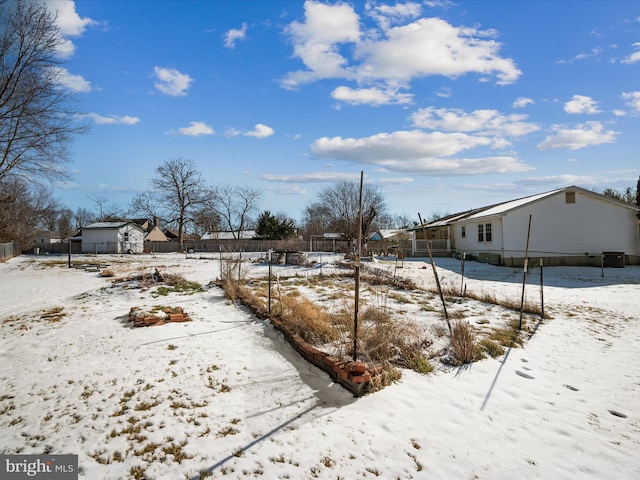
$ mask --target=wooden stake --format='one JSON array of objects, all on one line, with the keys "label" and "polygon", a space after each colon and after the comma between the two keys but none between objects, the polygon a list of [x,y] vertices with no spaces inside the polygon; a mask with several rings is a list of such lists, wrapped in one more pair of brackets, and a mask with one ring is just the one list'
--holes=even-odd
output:
[{"label": "wooden stake", "polygon": [[532,216],[530,213],[529,218],[526,245],[524,261],[523,276],[523,281],[521,297],[521,301],[519,321],[519,329],[523,328],[522,327],[522,322],[525,292],[526,278],[528,267],[528,252],[530,235],[531,225],[531,220]]},{"label": "wooden stake", "polygon": [[449,329],[450,335],[452,335],[452,329],[451,324],[449,320],[448,314],[438,275],[436,267],[433,258],[430,246],[429,240],[427,237],[425,228],[420,213],[418,213],[419,220],[422,227],[422,230],[425,235],[425,239],[428,253],[430,261],[436,282],[437,287],[440,298],[442,303],[446,321]]}]

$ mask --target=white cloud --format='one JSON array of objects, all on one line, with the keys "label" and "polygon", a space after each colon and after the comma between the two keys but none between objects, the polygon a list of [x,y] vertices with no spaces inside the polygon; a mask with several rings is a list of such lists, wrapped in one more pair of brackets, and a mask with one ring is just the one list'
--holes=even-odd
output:
[{"label": "white cloud", "polygon": [[478,110],[468,113],[458,109],[437,109],[433,107],[428,107],[414,112],[411,117],[414,125],[418,127],[434,130],[442,130],[456,132],[476,132],[480,134],[503,137],[513,137],[522,136],[539,130],[540,128],[534,123],[526,122],[527,115],[519,114],[504,115],[495,110],[486,109]]},{"label": "white cloud", "polygon": [[437,97],[446,98],[450,98],[453,94],[452,89],[448,87],[442,87],[435,93]]},{"label": "white cloud", "polygon": [[638,50],[637,51],[632,53],[621,61],[623,63],[630,64],[638,62],[640,62],[640,42],[638,42],[631,45]]},{"label": "white cloud", "polygon": [[625,100],[626,104],[640,113],[640,91],[635,91],[633,92],[626,92],[621,95],[621,98]]},{"label": "white cloud", "polygon": [[513,83],[521,74],[511,59],[500,58],[497,54],[500,44],[492,39],[484,40],[491,32],[463,27],[456,27],[439,18],[423,18],[411,24],[390,29],[384,39],[380,40],[370,38],[357,45],[357,56],[363,60],[358,72],[362,78],[381,78],[405,80],[423,76],[440,75],[454,78],[467,73],[477,73],[483,75],[496,75],[500,84]]},{"label": "white cloud", "polygon": [[519,97],[514,101],[513,105],[512,103],[513,108],[523,108],[527,106],[535,103],[533,99],[528,98],[524,97]]},{"label": "white cloud", "polygon": [[153,84],[159,91],[165,94],[173,96],[186,96],[188,90],[194,80],[187,74],[182,73],[175,69],[155,66],[154,71],[157,81]]},{"label": "white cloud", "polygon": [[[323,79],[346,79],[358,81],[360,86],[367,83],[388,82],[392,84],[405,84],[413,79],[427,76],[438,75],[454,78],[467,73],[475,73],[485,76],[495,76],[499,84],[513,83],[521,74],[512,59],[499,57],[500,44],[493,39],[495,31],[464,27],[456,27],[438,18],[422,18],[405,25],[389,27],[391,21],[397,22],[416,15],[419,6],[411,4],[398,4],[393,7],[369,7],[369,12],[384,20],[381,27],[361,30],[359,17],[351,6],[343,3],[328,5],[308,0],[305,4],[305,21],[291,23],[288,30],[294,49],[294,55],[304,63],[306,69],[287,73],[281,84],[286,88],[296,88],[303,84]],[[346,52],[354,52],[349,58]]]},{"label": "white cloud", "polygon": [[59,55],[64,58],[68,58],[72,56],[75,51],[75,46],[72,41],[65,37],[77,37],[82,35],[87,28],[99,24],[96,21],[87,17],[81,17],[77,14],[74,0],[59,0],[55,2],[48,1],[44,2],[47,7],[52,13],[56,15],[56,22],[62,37],[62,43],[58,49]]},{"label": "white cloud", "polygon": [[591,52],[585,53],[581,53],[575,56],[576,61],[577,60],[581,60],[582,59],[596,56],[602,53],[603,49],[599,47],[598,47],[591,49]]},{"label": "white cloud", "polygon": [[329,158],[384,167],[388,170],[421,174],[448,175],[471,175],[485,173],[500,173],[526,171],[532,169],[512,156],[497,156],[478,158],[447,158],[469,149],[492,145],[493,139],[485,137],[473,136],[462,133],[445,133],[437,132],[427,133],[415,130],[413,131],[399,131],[388,134],[384,133],[362,138],[323,137],[315,141],[311,146],[312,153],[319,158],[327,159]]},{"label": "white cloud", "polygon": [[383,90],[379,88],[366,88],[354,89],[344,86],[339,86],[331,92],[331,97],[337,100],[354,105],[361,104],[377,105],[400,104],[407,104],[412,103],[413,95],[405,93],[399,93],[398,89],[394,88],[388,88]]},{"label": "white cloud", "polygon": [[274,194],[281,195],[306,195],[307,191],[300,187],[296,185],[285,185],[287,186],[270,187],[266,189]]},{"label": "white cloud", "polygon": [[360,35],[358,17],[350,6],[342,4],[332,6],[309,1],[304,4],[305,16],[305,23],[294,22],[289,25],[288,32],[293,40],[295,56],[299,57],[307,67],[307,71],[290,72],[282,85],[289,88],[294,88],[301,84],[324,78],[336,78],[353,77],[344,70],[347,60],[339,52],[338,44],[356,42]]},{"label": "white cloud", "polygon": [[600,111],[597,107],[597,102],[590,97],[581,95],[574,95],[572,99],[564,104],[564,110],[569,114],[580,114],[584,113],[589,114],[593,114],[600,113]]},{"label": "white cloud", "polygon": [[603,125],[599,122],[587,122],[586,124],[580,125],[573,129],[565,128],[558,126],[554,127],[555,134],[546,137],[544,141],[537,145],[540,150],[552,149],[563,149],[576,150],[590,146],[594,146],[609,143],[614,143],[616,138],[617,132],[611,130],[605,131]]},{"label": "white cloud", "polygon": [[73,92],[84,93],[92,91],[91,84],[80,75],[71,74],[66,68],[60,67],[55,67],[55,82]]},{"label": "white cloud", "polygon": [[238,40],[242,40],[246,38],[247,24],[243,23],[241,29],[231,29],[225,33],[225,37],[224,46],[231,49],[235,48],[235,45]]},{"label": "white cloud", "polygon": [[354,180],[359,178],[358,174],[331,172],[313,172],[315,173],[279,175],[271,174],[258,175],[260,179],[271,182],[296,183],[320,183],[335,182],[343,180]]},{"label": "white cloud", "polygon": [[266,125],[260,123],[255,125],[255,129],[252,131],[244,132],[243,135],[248,136],[259,138],[265,138],[271,136],[275,133],[274,129]]},{"label": "white cloud", "polygon": [[203,122],[197,121],[190,122],[189,127],[182,127],[177,130],[177,132],[183,135],[188,136],[192,136],[211,135],[215,133],[214,129],[210,126]]},{"label": "white cloud", "polygon": [[422,8],[419,3],[411,2],[405,3],[397,3],[394,5],[378,5],[371,3],[367,3],[365,7],[366,13],[376,21],[383,30],[387,30],[391,24],[401,22],[405,20],[415,18],[420,15]]},{"label": "white cloud", "polygon": [[104,116],[93,112],[84,115],[84,117],[92,119],[96,124],[114,124],[129,125],[133,125],[137,124],[140,120],[138,117],[134,117],[126,115],[124,116],[118,116],[114,115],[108,116]]},{"label": "white cloud", "polygon": [[75,5],[75,1],[71,0],[58,0],[55,2],[45,2],[50,10],[57,12],[57,24],[63,36],[79,36],[83,34],[87,27],[98,25],[97,22],[87,17],[80,17],[76,11]]}]

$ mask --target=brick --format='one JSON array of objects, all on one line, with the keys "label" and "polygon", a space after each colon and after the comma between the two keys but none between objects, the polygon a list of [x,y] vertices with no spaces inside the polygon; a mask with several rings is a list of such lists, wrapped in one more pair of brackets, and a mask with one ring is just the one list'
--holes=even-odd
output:
[{"label": "brick", "polygon": [[361,375],[351,376],[350,374],[350,378],[351,382],[356,383],[366,383],[370,381],[371,379],[371,374],[367,372]]},{"label": "brick", "polygon": [[169,315],[169,321],[172,322],[184,322],[188,320],[188,319],[189,318],[185,319],[185,315],[181,313],[175,313]]},{"label": "brick", "polygon": [[324,363],[324,358],[328,356],[328,354],[319,350],[315,353],[314,354],[314,359],[318,361],[320,363]]},{"label": "brick", "polygon": [[346,370],[354,374],[362,374],[366,372],[366,365],[364,362],[356,361],[351,361],[346,363]]},{"label": "brick", "polygon": [[323,358],[324,365],[328,365],[332,367],[332,368],[339,364],[340,360],[336,357],[328,355]]},{"label": "brick", "polygon": [[311,345],[305,342],[300,346],[301,351],[306,355],[311,358],[315,358],[316,353],[320,352],[319,351],[318,349]]},{"label": "brick", "polygon": [[171,313],[173,310],[173,308],[171,307],[163,307],[162,311],[165,313]]},{"label": "brick", "polygon": [[338,377],[346,379],[349,379],[349,372],[341,368],[335,368],[334,371]]}]

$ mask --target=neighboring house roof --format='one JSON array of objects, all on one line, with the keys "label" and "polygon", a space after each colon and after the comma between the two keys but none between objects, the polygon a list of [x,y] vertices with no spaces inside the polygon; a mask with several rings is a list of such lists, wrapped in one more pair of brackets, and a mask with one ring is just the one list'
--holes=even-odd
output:
[{"label": "neighboring house roof", "polygon": [[201,238],[203,240],[222,240],[247,239],[251,239],[255,238],[256,234],[256,230],[243,230],[234,232],[230,231],[222,231],[208,232],[204,234]]},{"label": "neighboring house roof", "polygon": [[144,240],[147,241],[169,241],[169,240],[163,231],[157,226],[155,226],[146,234]]},{"label": "neighboring house roof", "polygon": [[[174,229],[164,229],[163,232],[169,240],[177,240],[179,236],[179,234],[178,230]],[[183,240],[194,240],[196,239],[193,235],[183,232]]]},{"label": "neighboring house roof", "polygon": [[98,222],[87,225],[81,228],[84,229],[118,229],[130,224],[134,227],[139,229],[139,230],[143,231],[143,228],[139,225],[133,222],[127,221],[115,221],[113,222]]},{"label": "neighboring house roof", "polygon": [[374,232],[369,236],[369,240],[381,240],[390,239],[409,232],[405,229],[382,229]]}]

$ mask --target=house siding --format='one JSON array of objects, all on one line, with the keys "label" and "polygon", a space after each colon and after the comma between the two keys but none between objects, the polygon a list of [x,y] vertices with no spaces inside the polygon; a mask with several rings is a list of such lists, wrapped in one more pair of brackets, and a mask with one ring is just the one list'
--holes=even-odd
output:
[{"label": "house siding", "polygon": [[[82,231],[82,249],[83,253],[125,253],[130,251],[133,253],[142,253],[143,249],[144,232],[138,227],[130,223],[117,228],[84,228]],[[125,242],[125,233],[129,233],[129,239]]]},{"label": "house siding", "polygon": [[[631,263],[637,263],[639,254],[638,221],[635,210],[578,189],[569,191],[575,191],[575,203],[567,203],[564,190],[499,215],[466,219],[453,226],[459,253],[465,251],[470,254],[478,256],[485,252],[499,254],[504,265],[520,265],[525,254],[529,217],[531,215],[531,225],[528,254],[530,258],[554,258],[553,264],[586,264],[599,265],[602,252],[623,252]],[[492,223],[492,242],[477,242],[477,224]],[[463,224],[466,228],[466,238],[460,237]]]}]

